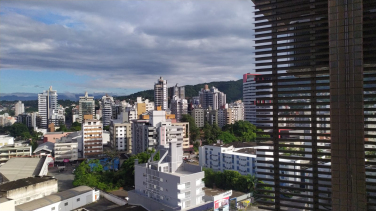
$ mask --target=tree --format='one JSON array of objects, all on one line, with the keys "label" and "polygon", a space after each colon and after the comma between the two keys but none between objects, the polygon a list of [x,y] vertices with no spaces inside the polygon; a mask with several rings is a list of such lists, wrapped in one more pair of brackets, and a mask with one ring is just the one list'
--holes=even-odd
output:
[{"label": "tree", "polygon": [[19,123],[14,123],[9,129],[10,135],[14,137],[27,138],[25,139],[31,138],[31,134],[30,136],[29,130],[25,124]]},{"label": "tree", "polygon": [[81,123],[75,122],[74,122],[71,127],[71,129],[70,127],[71,131],[81,131],[81,127],[82,127]]},{"label": "tree", "polygon": [[105,126],[104,125],[103,130],[109,131],[109,126]]},{"label": "tree", "polygon": [[68,132],[69,131],[68,127],[67,129],[65,124],[60,124],[59,127],[60,128],[56,130],[57,132],[61,131],[62,132]]},{"label": "tree", "polygon": [[222,132],[219,136],[218,139],[221,140],[225,143],[229,143],[233,142],[238,141],[237,137],[236,137],[231,133],[227,131],[224,131],[226,132]]}]

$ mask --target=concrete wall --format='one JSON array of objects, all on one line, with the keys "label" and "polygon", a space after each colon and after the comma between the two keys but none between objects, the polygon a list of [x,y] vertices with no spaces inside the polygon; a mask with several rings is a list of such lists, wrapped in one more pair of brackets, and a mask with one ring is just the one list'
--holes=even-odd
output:
[{"label": "concrete wall", "polygon": [[100,191],[100,196],[105,198],[110,201],[118,205],[122,206],[127,204],[127,201],[124,199],[109,193],[103,192],[105,191]]},{"label": "concrete wall", "polygon": [[180,210],[180,207],[174,207],[159,203],[158,201],[152,199],[137,193],[135,192],[137,191],[133,190],[128,192],[129,200],[129,204],[134,205],[138,205],[143,207],[147,209],[148,210],[160,210],[169,211]]},{"label": "concrete wall", "polygon": [[7,192],[7,198],[15,200],[15,204],[16,206],[21,204],[35,200],[52,194],[58,192],[58,186],[57,179],[52,179],[47,181],[35,184],[30,185],[25,187],[18,188]]},{"label": "concrete wall", "polygon": [[14,200],[10,200],[4,199],[7,201],[1,201],[0,199],[0,210],[3,211],[15,211],[15,202]]},{"label": "concrete wall", "polygon": [[98,200],[100,195],[99,191],[92,190],[92,191],[82,194],[75,196],[75,197],[64,200],[35,210],[33,211],[49,211],[53,210],[58,211],[69,211],[83,206],[89,204]]}]

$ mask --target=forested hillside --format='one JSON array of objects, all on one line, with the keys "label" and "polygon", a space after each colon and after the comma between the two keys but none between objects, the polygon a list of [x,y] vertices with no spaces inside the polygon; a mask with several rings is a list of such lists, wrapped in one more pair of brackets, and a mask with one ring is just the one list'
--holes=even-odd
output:
[{"label": "forested hillside", "polygon": [[[190,98],[194,96],[198,96],[198,92],[203,88],[205,84],[208,84],[210,88],[211,87],[213,86],[219,89],[219,91],[223,92],[226,94],[227,98],[227,102],[232,102],[237,100],[242,99],[242,80],[239,80],[235,81],[229,81],[213,82],[194,85],[186,85],[185,88],[185,92],[186,98]],[[121,100],[126,100],[130,99],[135,101],[137,97],[141,97],[146,98],[152,101],[154,100],[154,91],[152,90],[144,90],[146,91],[141,91],[130,95],[124,96],[119,96],[115,98]]]}]

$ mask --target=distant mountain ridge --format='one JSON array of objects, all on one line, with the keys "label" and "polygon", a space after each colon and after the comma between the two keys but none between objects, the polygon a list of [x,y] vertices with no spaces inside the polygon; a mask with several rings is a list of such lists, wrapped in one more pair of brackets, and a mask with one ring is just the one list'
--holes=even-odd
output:
[{"label": "distant mountain ridge", "polygon": [[[225,93],[227,98],[227,102],[232,102],[237,100],[242,99],[243,96],[242,79],[235,81],[224,81],[204,83],[193,85],[185,85],[185,92],[186,98],[191,98],[194,96],[198,96],[198,92],[207,84],[210,87],[214,86],[220,91]],[[3,94],[0,93],[0,101],[4,100],[5,101],[18,101],[16,100],[25,101],[32,101],[38,99],[38,93],[25,93]],[[137,97],[142,97],[148,99],[152,101],[154,100],[154,90],[146,90],[138,92],[129,95],[121,96],[112,95],[110,92],[108,95],[112,96],[116,99],[121,100],[131,100],[135,101]],[[84,96],[84,93],[74,94],[76,93],[58,93],[58,100],[65,100],[78,101],[80,96]],[[89,93],[90,96],[94,96],[95,100],[96,99],[100,98],[107,93]]]},{"label": "distant mountain ridge", "polygon": [[[4,100],[5,101],[18,101],[16,100],[24,101],[37,100],[38,98],[38,94],[36,93],[19,93],[9,94],[5,95],[0,93],[0,101]],[[78,101],[80,96],[84,96],[84,93],[59,93],[58,91],[58,99],[61,100],[65,100]],[[95,100],[96,99],[103,97],[106,93],[89,93],[89,96],[94,96]],[[107,94],[111,95],[111,93],[109,93]],[[115,96],[117,95],[112,95]]]},{"label": "distant mountain ridge", "polygon": [[[225,93],[227,100],[226,98],[227,103],[242,99],[243,95],[243,83],[241,78],[240,80],[234,81],[224,81],[214,82],[204,83],[193,85],[185,85],[185,94],[186,98],[190,98],[194,96],[198,96],[198,92],[207,84],[210,87],[214,86],[214,87],[218,88],[218,90]],[[124,96],[117,96],[116,99],[123,100],[136,100],[137,97],[142,97],[148,99],[152,101],[154,100],[154,90],[146,90],[138,92],[137,92],[133,94]]]}]

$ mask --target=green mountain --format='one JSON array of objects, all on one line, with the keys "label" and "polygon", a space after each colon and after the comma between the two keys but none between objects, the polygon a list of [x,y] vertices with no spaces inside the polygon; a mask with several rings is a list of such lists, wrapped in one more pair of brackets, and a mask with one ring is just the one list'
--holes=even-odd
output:
[{"label": "green mountain", "polygon": [[[198,96],[198,92],[207,84],[211,87],[213,86],[219,89],[219,91],[224,92],[226,95],[227,99],[226,99],[228,103],[241,99],[242,99],[243,95],[242,79],[235,81],[225,81],[215,82],[205,83],[194,85],[186,85],[185,88],[185,92],[186,98],[190,98],[194,96]],[[134,101],[138,97],[142,97],[148,99],[152,101],[154,100],[154,90],[144,90],[146,91],[141,91],[130,95],[124,96],[117,96],[116,99],[121,100],[128,100],[129,99]]]}]

